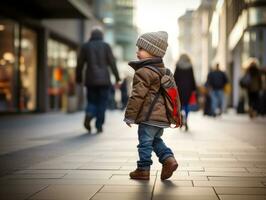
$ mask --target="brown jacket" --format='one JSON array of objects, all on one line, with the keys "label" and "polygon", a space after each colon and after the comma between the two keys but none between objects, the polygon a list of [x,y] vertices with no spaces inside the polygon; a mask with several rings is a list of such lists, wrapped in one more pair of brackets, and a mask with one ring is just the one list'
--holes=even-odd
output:
[{"label": "brown jacket", "polygon": [[144,66],[151,65],[155,66],[159,68],[165,68],[161,58],[154,58],[138,61],[128,63],[134,70],[135,68],[135,73],[133,79],[133,87],[131,95],[128,101],[127,107],[125,113],[125,121],[131,123],[139,124],[144,122],[145,123],[152,125],[164,127],[168,127],[169,123],[167,118],[165,105],[164,98],[160,95],[156,103],[155,104],[148,120],[146,118],[150,107],[152,102],[159,90],[160,86],[160,76],[155,72],[150,69],[144,67]]}]

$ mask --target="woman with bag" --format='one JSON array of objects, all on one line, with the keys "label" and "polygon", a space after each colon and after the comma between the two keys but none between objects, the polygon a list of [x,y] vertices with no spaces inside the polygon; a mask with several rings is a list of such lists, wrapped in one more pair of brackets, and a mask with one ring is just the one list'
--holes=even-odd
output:
[{"label": "woman with bag", "polygon": [[245,89],[246,89],[248,96],[249,111],[248,111],[250,118],[254,118],[258,113],[259,109],[259,104],[260,92],[262,89],[262,78],[261,73],[259,69],[258,62],[256,59],[252,59],[252,57],[249,61],[245,75],[241,78],[240,82],[240,86]]},{"label": "woman with bag", "polygon": [[176,67],[174,75],[175,81],[179,91],[182,109],[183,117],[182,115],[183,120],[183,124],[185,128],[185,131],[188,131],[188,116],[190,109],[190,103],[195,103],[196,97],[196,92],[195,94],[196,89],[196,85],[191,61],[188,55],[186,54],[182,54],[176,64]]}]

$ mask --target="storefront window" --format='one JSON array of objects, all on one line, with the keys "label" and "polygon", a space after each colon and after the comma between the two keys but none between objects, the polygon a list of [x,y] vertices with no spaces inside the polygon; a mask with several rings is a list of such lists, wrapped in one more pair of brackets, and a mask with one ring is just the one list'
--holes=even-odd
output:
[{"label": "storefront window", "polygon": [[17,50],[14,43],[16,35],[17,24],[9,20],[1,20],[0,18],[0,112],[11,112],[16,110],[16,95],[17,91],[15,89],[17,84],[16,83],[16,62],[15,58]]},{"label": "storefront window", "polygon": [[255,25],[262,24],[266,23],[266,8],[264,7],[252,7],[250,8],[249,9],[249,26],[253,26]]},{"label": "storefront window", "polygon": [[68,107],[69,101],[69,97],[74,96],[75,94],[75,71],[76,61],[77,57],[75,49],[74,49],[67,45],[53,39],[49,39],[48,44],[48,57],[49,75],[50,79],[49,88],[48,92],[50,105],[49,105],[51,110],[61,110],[66,111]]},{"label": "storefront window", "polygon": [[264,30],[262,28],[258,27],[259,28],[254,28],[254,29],[250,31],[251,38],[250,43],[250,52],[249,56],[252,57],[256,57],[261,65],[265,65],[264,60],[265,58],[266,60],[265,51],[265,41],[263,32]]},{"label": "storefront window", "polygon": [[35,32],[29,29],[22,27],[20,32],[19,24],[11,20],[4,19],[0,19],[0,112],[32,111],[36,109],[36,78],[37,56],[36,45],[37,47],[37,37]]},{"label": "storefront window", "polygon": [[250,39],[251,35],[249,31],[247,31],[244,33],[243,40],[243,44],[242,59],[241,57],[242,61],[246,61],[250,56]]},{"label": "storefront window", "polygon": [[26,28],[22,28],[21,47],[21,53],[19,70],[20,72],[20,97],[19,106],[21,111],[32,111],[36,109],[36,85],[37,85],[36,81],[37,51],[37,38],[36,33],[31,30]]}]

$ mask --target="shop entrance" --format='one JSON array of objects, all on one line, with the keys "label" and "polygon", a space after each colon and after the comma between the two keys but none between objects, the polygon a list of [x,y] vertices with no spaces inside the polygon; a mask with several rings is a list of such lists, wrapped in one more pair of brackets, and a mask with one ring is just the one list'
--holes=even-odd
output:
[{"label": "shop entrance", "polygon": [[0,18],[0,112],[25,112],[34,111],[36,108],[36,78],[37,56],[37,34],[32,30],[28,28],[21,26],[17,23],[11,20],[3,19]]}]

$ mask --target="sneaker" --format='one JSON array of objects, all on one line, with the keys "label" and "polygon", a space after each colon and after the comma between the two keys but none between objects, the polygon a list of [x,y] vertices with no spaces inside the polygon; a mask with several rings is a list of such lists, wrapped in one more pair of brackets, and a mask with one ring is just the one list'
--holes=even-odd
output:
[{"label": "sneaker", "polygon": [[90,134],[91,130],[90,122],[92,118],[92,117],[88,115],[86,115],[84,121],[84,126],[88,131]]},{"label": "sneaker", "polygon": [[174,157],[169,157],[164,161],[161,173],[161,179],[164,180],[165,180],[171,177],[174,171],[177,169],[178,165]]},{"label": "sneaker", "polygon": [[130,176],[131,179],[142,180],[149,180],[150,178],[150,171],[148,170],[137,169],[134,171],[130,172],[129,176]]}]

